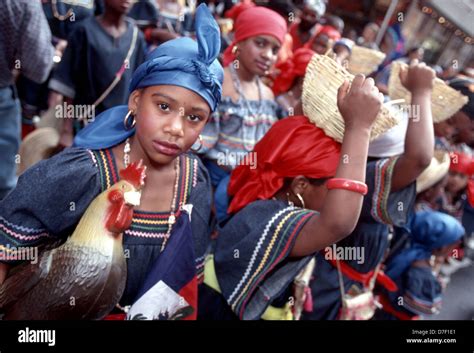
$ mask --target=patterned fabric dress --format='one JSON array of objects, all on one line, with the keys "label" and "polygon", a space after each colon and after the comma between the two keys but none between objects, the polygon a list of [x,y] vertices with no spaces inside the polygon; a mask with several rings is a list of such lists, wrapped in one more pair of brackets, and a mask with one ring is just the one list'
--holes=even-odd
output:
[{"label": "patterned fabric dress", "polygon": [[[35,246],[52,241],[64,240],[71,235],[84,212],[95,197],[118,181],[119,176],[112,149],[90,150],[79,148],[69,148],[63,152],[28,169],[19,179],[18,185],[0,204],[0,248]],[[178,221],[186,209],[186,217],[191,217],[190,228],[192,234],[188,234],[193,246],[195,274],[198,282],[202,282],[205,256],[210,242],[211,187],[207,172],[198,159],[194,155],[182,154],[180,158],[180,170],[178,191],[175,209],[180,210],[177,217]],[[130,228],[124,232],[123,241],[128,273],[126,287],[120,303],[123,306],[132,304],[137,298],[150,270],[161,255],[161,246],[166,235],[170,213],[166,212],[150,212],[135,210]],[[180,224],[186,225],[179,221],[173,226],[170,238],[177,232],[182,232]],[[176,253],[169,255],[176,260],[183,254]],[[193,205],[192,211],[185,205]]]},{"label": "patterned fabric dress", "polygon": [[[373,160],[367,164],[366,181],[369,189],[368,193],[364,198],[362,211],[357,225],[352,234],[337,243],[337,247],[350,248],[362,251],[364,255],[362,259],[344,259],[345,263],[358,272],[364,274],[374,270],[383,259],[389,244],[389,225],[400,227],[404,227],[408,220],[409,212],[413,209],[416,195],[414,183],[397,192],[390,192],[393,170],[398,157]],[[337,318],[342,304],[337,270],[325,257],[326,253],[322,252],[316,255],[316,266],[313,274],[314,276],[311,286],[313,298],[313,311],[303,315],[303,319],[314,320],[333,320]],[[354,285],[362,287],[361,283],[354,281],[343,275],[344,286],[346,292]]]},{"label": "patterned fabric dress", "polygon": [[219,232],[213,253],[216,276],[220,288],[221,294],[204,284],[203,289],[204,295],[200,297],[200,309],[199,314],[201,319],[232,319],[255,320],[260,319],[267,308],[271,305],[275,307],[282,307],[287,303],[291,294],[291,284],[303,267],[311,260],[311,256],[295,259],[288,257],[301,230],[306,223],[316,212],[291,206],[282,201],[270,200],[260,200],[250,204],[233,216]]},{"label": "patterned fabric dress", "polygon": [[248,105],[241,99],[236,103],[229,97],[223,97],[217,111],[212,114],[201,135],[203,139],[202,148],[199,153],[203,155],[203,160],[210,173],[212,184],[215,189],[215,203],[217,218],[221,221],[227,217],[226,213],[228,206],[227,187],[230,176],[230,171],[243,162],[244,157],[252,150],[256,143],[260,140],[283,113],[281,109],[274,100],[264,100],[260,102],[255,100],[247,101]]}]

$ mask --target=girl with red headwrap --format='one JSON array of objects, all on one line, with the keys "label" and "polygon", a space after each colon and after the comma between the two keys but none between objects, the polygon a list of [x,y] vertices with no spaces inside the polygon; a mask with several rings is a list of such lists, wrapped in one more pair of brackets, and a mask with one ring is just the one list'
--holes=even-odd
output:
[{"label": "girl with red headwrap", "polygon": [[278,119],[280,109],[275,101],[271,89],[262,82],[260,77],[265,76],[277,59],[278,53],[287,31],[286,20],[276,12],[264,7],[252,6],[254,4],[242,4],[231,9],[229,15],[235,19],[233,42],[223,54],[224,72],[223,98],[217,110],[212,116],[202,135],[202,148],[199,150],[209,171],[215,191],[215,204],[218,220],[222,221],[226,217],[227,203],[227,186],[231,171],[239,164]]},{"label": "girl with red headwrap", "polygon": [[464,204],[466,200],[466,193],[468,189],[470,178],[473,174],[474,170],[474,159],[466,152],[455,151],[450,153],[451,161],[448,176],[448,178],[445,189],[445,193],[442,204],[443,211],[455,217],[460,221],[462,220]]},{"label": "girl with red headwrap", "polygon": [[340,88],[338,94],[338,107],[345,121],[345,134],[342,146],[328,137],[304,116],[289,117],[276,123],[256,146],[253,152],[257,158],[256,166],[242,165],[233,170],[228,191],[233,197],[229,209],[232,216],[219,232],[213,255],[208,258],[205,269],[205,285],[201,290],[199,313],[203,319],[291,319],[292,315],[288,301],[291,296],[291,284],[297,275],[308,263],[315,252],[341,239],[351,232],[357,222],[367,187],[364,183],[369,137],[372,124],[381,107],[383,97],[379,93],[372,80],[359,75],[354,79],[350,88],[347,81]]},{"label": "girl with red headwrap", "polygon": [[320,30],[316,32],[314,36],[306,43],[304,47],[312,50],[321,55],[325,54],[329,48],[331,48],[333,43],[341,38],[341,34],[337,30],[331,26],[326,25],[320,28]]}]

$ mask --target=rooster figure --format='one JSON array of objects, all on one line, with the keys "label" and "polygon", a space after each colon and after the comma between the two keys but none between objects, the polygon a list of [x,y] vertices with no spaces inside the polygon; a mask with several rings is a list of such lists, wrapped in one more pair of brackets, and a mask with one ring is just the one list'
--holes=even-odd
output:
[{"label": "rooster figure", "polygon": [[125,289],[127,270],[122,243],[123,232],[131,225],[134,207],[139,205],[146,169],[141,161],[132,164],[120,172],[121,180],[97,196],[89,206],[81,218],[75,230],[65,243],[58,247],[41,253],[36,263],[25,263],[12,269],[8,277],[0,288],[0,311],[4,313],[4,319],[23,320],[86,319],[101,319],[109,313],[120,299]]}]

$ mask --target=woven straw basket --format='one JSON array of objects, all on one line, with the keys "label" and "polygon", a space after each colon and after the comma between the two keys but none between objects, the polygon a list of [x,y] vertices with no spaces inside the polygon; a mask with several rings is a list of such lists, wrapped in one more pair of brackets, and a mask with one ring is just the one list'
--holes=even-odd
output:
[{"label": "woven straw basket", "polygon": [[416,192],[420,193],[428,189],[443,179],[446,174],[448,173],[450,165],[450,157],[448,151],[439,150],[435,150],[434,155],[430,164],[419,176],[416,181]]},{"label": "woven straw basket", "polygon": [[371,49],[356,45],[353,45],[351,55],[349,61],[348,71],[354,75],[361,74],[368,75],[377,70],[378,66],[382,63],[386,56],[385,54],[379,51]]},{"label": "woven straw basket", "polygon": [[[324,130],[327,135],[339,142],[342,142],[344,131],[344,121],[337,107],[337,93],[338,89],[347,78],[351,83],[354,76],[348,72],[333,60],[329,57],[315,54],[309,64],[307,68],[303,85],[303,90],[302,97],[304,114],[317,126]],[[373,125],[371,132],[371,141],[394,126],[398,124],[399,118],[389,111],[387,107],[383,106]]]},{"label": "woven straw basket", "polygon": [[[437,78],[435,78],[431,99],[433,120],[435,123],[444,121],[452,116],[468,102],[468,98],[449,86],[443,81]],[[388,88],[389,90],[389,95],[391,99],[403,99],[407,102],[411,102],[411,94],[402,84],[399,77],[399,73],[402,67],[406,67],[408,66],[404,63],[395,60],[392,65]]]},{"label": "woven straw basket", "polygon": [[39,128],[28,134],[22,142],[19,149],[20,161],[17,171],[17,175],[21,175],[24,171],[41,160],[46,159],[52,156],[59,142],[60,137],[58,132],[56,129],[49,127],[42,127],[44,128]]}]

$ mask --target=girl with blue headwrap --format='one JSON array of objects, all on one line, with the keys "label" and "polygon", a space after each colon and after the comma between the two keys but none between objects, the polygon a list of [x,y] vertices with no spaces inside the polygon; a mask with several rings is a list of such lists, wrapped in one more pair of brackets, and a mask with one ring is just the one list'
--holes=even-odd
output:
[{"label": "girl with blue headwrap", "polygon": [[386,274],[394,280],[399,288],[396,293],[384,294],[380,296],[385,313],[379,313],[378,318],[386,318],[411,319],[417,315],[430,315],[438,312],[441,306],[442,292],[442,287],[435,275],[435,265],[451,254],[465,232],[460,222],[450,215],[434,211],[421,211],[415,213],[409,224],[410,232],[410,245],[388,260],[386,266]]},{"label": "girl with blue headwrap", "polygon": [[[118,307],[132,306],[128,314],[162,319],[171,317],[196,318],[197,284],[202,279],[204,258],[210,239],[211,187],[208,175],[198,158],[188,152],[194,143],[200,139],[200,133],[219,102],[222,90],[223,70],[216,59],[220,48],[220,35],[218,26],[205,5],[200,5],[196,12],[196,27],[197,41],[187,38],[181,38],[167,42],[149,54],[146,60],[134,73],[130,84],[128,105],[114,107],[104,112],[76,136],[74,146],[49,159],[34,165],[19,178],[18,186],[0,204],[0,247],[13,243],[18,247],[37,246],[49,238],[64,239],[71,233],[89,205],[96,196],[118,181],[118,171],[128,164],[142,160],[147,168],[146,182],[143,188],[139,210],[134,210],[131,225],[123,234],[123,243],[127,259],[127,283]],[[164,282],[167,291],[151,294],[163,299],[153,306],[134,312],[134,303],[145,301],[158,282]],[[0,265],[0,282],[7,268],[6,262]],[[170,309],[167,305],[171,302],[180,304]]]}]

